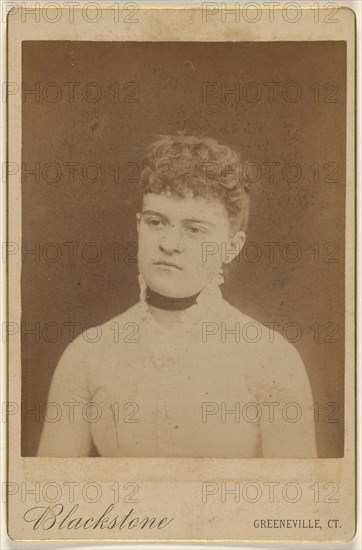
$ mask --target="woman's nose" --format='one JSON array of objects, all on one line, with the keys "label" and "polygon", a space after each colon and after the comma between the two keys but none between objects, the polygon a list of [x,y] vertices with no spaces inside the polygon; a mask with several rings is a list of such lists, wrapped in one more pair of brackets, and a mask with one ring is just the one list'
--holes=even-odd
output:
[{"label": "woman's nose", "polygon": [[172,226],[166,230],[163,236],[160,241],[159,245],[160,249],[169,254],[176,252],[180,252],[182,246],[180,233],[176,227]]}]

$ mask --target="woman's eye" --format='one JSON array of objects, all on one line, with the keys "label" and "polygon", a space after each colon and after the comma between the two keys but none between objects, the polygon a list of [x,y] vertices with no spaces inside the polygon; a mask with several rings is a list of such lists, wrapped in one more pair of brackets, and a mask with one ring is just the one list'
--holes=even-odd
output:
[{"label": "woman's eye", "polygon": [[159,227],[161,224],[161,220],[152,218],[146,220],[147,224],[148,224],[154,227]]},{"label": "woman's eye", "polygon": [[194,226],[189,226],[188,229],[192,234],[198,234],[203,232],[201,228]]}]

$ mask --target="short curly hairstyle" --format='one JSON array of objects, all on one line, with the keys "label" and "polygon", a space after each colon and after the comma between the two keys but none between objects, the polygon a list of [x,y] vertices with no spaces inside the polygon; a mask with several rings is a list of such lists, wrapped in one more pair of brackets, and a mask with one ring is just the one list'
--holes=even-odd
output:
[{"label": "short curly hairstyle", "polygon": [[210,138],[190,136],[180,133],[176,135],[162,135],[149,146],[140,176],[140,190],[143,195],[149,193],[165,193],[180,197],[191,191],[194,197],[215,198],[221,201],[227,211],[233,231],[245,230],[247,224],[249,212],[249,189],[247,184],[243,182],[240,168],[241,164],[239,156],[233,149]]}]

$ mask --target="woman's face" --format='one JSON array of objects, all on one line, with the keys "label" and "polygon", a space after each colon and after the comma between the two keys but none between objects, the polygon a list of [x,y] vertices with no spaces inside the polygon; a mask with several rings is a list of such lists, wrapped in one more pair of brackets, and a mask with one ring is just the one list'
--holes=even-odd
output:
[{"label": "woman's face", "polygon": [[[245,234],[241,231],[232,236],[228,215],[222,203],[215,199],[210,200],[194,196],[190,194],[182,198],[160,194],[149,193],[144,196],[142,213],[137,214],[137,226],[139,239],[138,248],[138,257],[139,269],[147,285],[153,290],[165,296],[178,298],[191,296],[199,292],[218,275],[223,261],[231,261],[240,251],[245,239]],[[225,250],[229,255],[225,257]]]}]

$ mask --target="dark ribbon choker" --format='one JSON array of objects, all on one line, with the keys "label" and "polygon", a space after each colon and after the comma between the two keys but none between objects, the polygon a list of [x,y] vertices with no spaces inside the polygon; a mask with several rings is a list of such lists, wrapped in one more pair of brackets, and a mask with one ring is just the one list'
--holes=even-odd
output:
[{"label": "dark ribbon choker", "polygon": [[189,297],[177,298],[167,297],[156,292],[147,287],[146,297],[146,301],[149,305],[160,309],[173,311],[180,310],[184,310],[190,307],[196,303],[196,300],[200,292],[194,295]]}]

